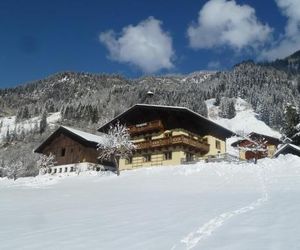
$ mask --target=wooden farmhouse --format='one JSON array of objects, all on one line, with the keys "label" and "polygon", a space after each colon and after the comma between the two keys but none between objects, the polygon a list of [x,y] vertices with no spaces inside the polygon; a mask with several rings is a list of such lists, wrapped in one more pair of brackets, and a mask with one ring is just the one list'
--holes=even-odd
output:
[{"label": "wooden farmhouse", "polygon": [[[265,135],[253,132],[252,131],[245,139],[239,140],[231,144],[231,146],[232,146],[239,149],[239,155],[240,159],[246,160],[259,159],[267,157],[272,158],[275,153],[279,144],[280,144],[280,140],[274,137],[272,137]],[[263,149],[266,149],[263,151],[255,152],[255,150],[246,150],[248,149],[255,148],[255,144],[260,144]]]},{"label": "wooden farmhouse", "polygon": [[231,137],[234,133],[198,114],[187,108],[180,107],[141,104],[138,103],[97,130],[106,134],[110,127],[119,122],[127,126],[132,140],[137,147],[131,158],[127,159],[120,159],[120,170],[161,165],[177,165],[196,161],[210,157],[216,157],[226,152],[226,138]]},{"label": "wooden farmhouse", "polygon": [[97,145],[105,140],[105,137],[88,133],[75,129],[63,126],[61,126],[46,139],[34,152],[43,154],[48,156],[51,152],[55,156],[56,166],[67,165],[70,167],[66,166],[63,169],[58,167],[53,167],[53,173],[66,172],[70,172],[74,171],[74,167],[69,164],[74,164],[86,162],[97,164],[98,162],[98,158]]}]

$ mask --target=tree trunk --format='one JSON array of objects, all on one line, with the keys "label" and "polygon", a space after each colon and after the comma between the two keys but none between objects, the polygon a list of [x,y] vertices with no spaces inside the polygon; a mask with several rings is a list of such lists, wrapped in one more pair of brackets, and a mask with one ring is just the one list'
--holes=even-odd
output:
[{"label": "tree trunk", "polygon": [[255,152],[254,164],[257,164],[258,155],[257,154],[259,153]]},{"label": "tree trunk", "polygon": [[119,176],[120,175],[119,162],[120,157],[119,156],[115,156],[114,159],[114,161],[116,169],[117,176]]}]

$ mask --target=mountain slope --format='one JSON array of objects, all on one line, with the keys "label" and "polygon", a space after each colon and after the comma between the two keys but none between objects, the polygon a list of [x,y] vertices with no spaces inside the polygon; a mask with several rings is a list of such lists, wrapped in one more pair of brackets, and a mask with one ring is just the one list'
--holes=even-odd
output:
[{"label": "mountain slope", "polygon": [[208,110],[208,117],[215,122],[225,127],[238,134],[242,135],[246,135],[252,132],[254,132],[262,134],[280,139],[281,135],[278,131],[272,129],[262,121],[257,118],[258,116],[253,110],[250,104],[238,97],[235,101],[235,105],[236,115],[231,119],[223,118],[219,116],[220,107],[215,105],[215,99],[211,99],[206,101],[207,106]]},{"label": "mountain slope", "polygon": [[285,71],[291,73],[300,73],[300,50],[293,54],[283,59],[279,59],[274,61],[274,62],[263,64],[266,65],[271,66],[277,69]]},{"label": "mountain slope", "polygon": [[[13,88],[0,89],[0,117],[2,116],[0,123],[1,134],[0,151],[0,158],[5,161],[22,158],[22,162],[28,162],[29,169],[37,156],[33,155],[32,150],[54,130],[55,126],[49,126],[45,133],[39,134],[38,125],[43,113],[60,113],[59,124],[80,128],[93,132],[103,123],[137,103],[145,103],[182,106],[187,107],[207,117],[207,107],[204,101],[214,98],[220,101],[223,97],[230,98],[241,98],[251,105],[256,118],[270,127],[278,131],[282,128],[285,117],[284,111],[287,105],[291,104],[300,110],[300,79],[298,74],[277,69],[269,65],[256,64],[249,61],[235,66],[232,70],[220,72],[197,72],[187,75],[147,76],[137,79],[130,79],[117,75],[95,74],[68,72],[59,73],[40,80]],[[22,136],[8,136],[8,140],[3,140],[3,136],[8,129],[8,119],[15,116],[14,125],[10,125],[9,130],[12,135],[19,134]],[[33,129],[23,129],[25,123],[32,120],[36,121]],[[239,124],[246,118],[238,115],[235,119],[235,123]],[[146,95],[149,90],[155,94],[151,97]],[[254,130],[252,126],[248,122],[249,130]],[[297,58],[299,54],[294,54],[292,58]],[[229,126],[223,118],[224,125]]]}]

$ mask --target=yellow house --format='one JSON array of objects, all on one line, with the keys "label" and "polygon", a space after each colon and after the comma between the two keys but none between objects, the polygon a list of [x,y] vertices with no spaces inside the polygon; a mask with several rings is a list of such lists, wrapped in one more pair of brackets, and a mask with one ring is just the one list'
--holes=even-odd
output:
[{"label": "yellow house", "polygon": [[231,137],[234,133],[187,108],[179,107],[157,105],[137,104],[115,118],[97,130],[101,132],[107,132],[110,126],[119,122],[127,126],[132,140],[136,146],[136,150],[129,159],[120,159],[119,165],[121,170],[152,166],[169,165],[178,165],[196,161],[210,157],[217,157],[218,155],[226,153],[226,138]]}]

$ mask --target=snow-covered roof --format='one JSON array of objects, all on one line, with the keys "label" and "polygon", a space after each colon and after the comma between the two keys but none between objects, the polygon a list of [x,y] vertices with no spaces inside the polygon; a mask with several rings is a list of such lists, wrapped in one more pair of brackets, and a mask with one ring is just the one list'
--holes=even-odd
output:
[{"label": "snow-covered roof", "polygon": [[105,144],[107,136],[108,135],[102,134],[104,135],[97,135],[89,133],[76,129],[65,126],[60,126],[57,130],[52,133],[46,140],[42,142],[40,146],[33,151],[37,153],[42,153],[44,149],[48,144],[52,142],[54,138],[62,133],[63,133],[75,140],[81,143],[91,147],[95,147],[96,148],[98,144]]},{"label": "snow-covered roof", "polygon": [[278,149],[274,154],[274,158],[275,157],[282,153],[282,151],[286,150],[285,149],[290,147],[291,148],[297,151],[299,151],[300,154],[300,147],[293,144],[288,143],[286,144],[285,144]]},{"label": "snow-covered roof", "polygon": [[89,133],[79,130],[65,126],[61,126],[66,129],[72,133],[77,135],[81,137],[83,139],[90,142],[94,142],[100,144],[104,143],[106,136],[104,135],[97,135]]}]

